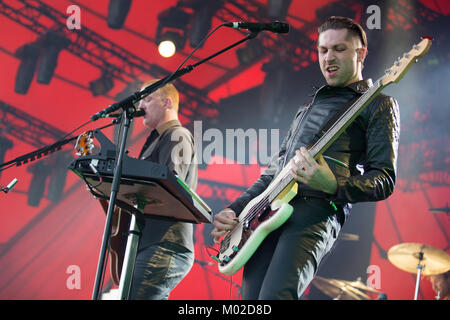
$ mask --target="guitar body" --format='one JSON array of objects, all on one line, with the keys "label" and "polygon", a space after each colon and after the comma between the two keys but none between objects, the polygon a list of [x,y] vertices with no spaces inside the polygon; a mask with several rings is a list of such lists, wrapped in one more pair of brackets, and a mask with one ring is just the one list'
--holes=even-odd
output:
[{"label": "guitar body", "polygon": [[250,201],[239,216],[239,225],[222,241],[218,258],[221,262],[219,264],[219,271],[226,275],[231,275],[237,272],[250,258],[268,234],[278,228],[287,221],[292,214],[293,210],[292,206],[287,203],[296,195],[298,185],[293,181],[282,193],[269,204],[265,205],[261,205],[261,203],[266,203],[265,199],[270,188]]},{"label": "guitar body", "polygon": [[[113,214],[112,223],[112,227],[110,239],[110,269],[111,277],[113,281],[116,285],[119,285],[125,253],[127,241],[127,234],[129,230],[129,226],[131,221],[131,215],[125,211],[117,207],[116,207]],[[108,208],[108,201],[99,198],[99,200],[106,215]]]}]

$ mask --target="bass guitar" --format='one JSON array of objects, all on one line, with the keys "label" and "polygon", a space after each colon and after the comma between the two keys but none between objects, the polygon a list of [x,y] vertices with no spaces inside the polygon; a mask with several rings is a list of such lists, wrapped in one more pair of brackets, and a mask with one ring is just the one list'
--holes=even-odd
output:
[{"label": "bass guitar", "polygon": [[[290,171],[291,167],[289,162],[272,181],[264,192],[250,201],[239,215],[239,222],[233,229],[228,232],[221,242],[218,254],[212,257],[218,262],[219,271],[226,275],[232,275],[243,267],[269,233],[278,228],[292,215],[293,209],[289,202],[296,196],[298,186],[296,181],[292,178]],[[312,156],[316,159],[329,147],[363,110],[387,85],[399,81],[418,58],[424,56],[431,46],[432,37],[422,37],[422,41],[396,61],[393,66],[386,71],[384,76],[379,79],[347,109],[323,135],[318,141],[308,148]],[[296,155],[293,160],[298,162]]]}]

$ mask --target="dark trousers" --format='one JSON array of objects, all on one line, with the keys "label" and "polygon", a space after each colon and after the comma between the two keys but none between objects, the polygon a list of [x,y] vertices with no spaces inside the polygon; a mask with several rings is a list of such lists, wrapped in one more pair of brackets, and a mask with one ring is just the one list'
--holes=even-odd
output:
[{"label": "dark trousers", "polygon": [[331,249],[337,237],[343,223],[343,211],[338,205],[338,212],[324,199],[314,198],[296,197],[291,202],[295,210],[289,220],[276,230],[269,234],[245,266],[243,274],[243,300],[298,300],[314,277],[323,258]]},{"label": "dark trousers", "polygon": [[139,250],[137,255],[130,295],[130,300],[167,300],[170,293],[187,274],[193,266],[194,260],[194,256],[193,252],[178,244],[170,242],[160,242]]}]

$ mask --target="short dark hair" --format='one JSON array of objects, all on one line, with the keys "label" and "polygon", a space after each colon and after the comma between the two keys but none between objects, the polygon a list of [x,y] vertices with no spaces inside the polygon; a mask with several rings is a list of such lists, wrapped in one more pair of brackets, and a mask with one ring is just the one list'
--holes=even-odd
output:
[{"label": "short dark hair", "polygon": [[349,18],[345,17],[337,16],[332,16],[327,19],[319,26],[318,31],[319,34],[327,30],[332,29],[336,30],[337,29],[346,29],[353,35],[357,37],[361,40],[363,47],[367,48],[368,44],[367,41],[367,37],[365,32],[361,26],[353,20]]}]

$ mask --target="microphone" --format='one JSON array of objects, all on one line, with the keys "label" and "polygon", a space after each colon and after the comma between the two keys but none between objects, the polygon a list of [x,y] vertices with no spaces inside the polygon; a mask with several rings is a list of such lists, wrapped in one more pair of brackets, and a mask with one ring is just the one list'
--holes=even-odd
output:
[{"label": "microphone", "polygon": [[5,193],[8,193],[14,186],[18,181],[17,177],[16,179],[15,177],[7,186],[0,189],[2,191]]},{"label": "microphone", "polygon": [[145,110],[138,108],[133,115],[133,117],[140,117],[145,115],[145,113],[146,115]]},{"label": "microphone", "polygon": [[249,30],[253,32],[257,32],[265,30],[270,31],[276,33],[288,33],[289,31],[289,24],[283,22],[277,21],[276,21],[272,23],[261,23],[239,22],[229,22],[224,24],[225,26],[237,29],[245,29]]},{"label": "microphone", "polygon": [[[145,111],[142,109],[138,108],[133,114],[133,117],[140,117],[145,115]],[[119,118],[122,116],[122,113],[111,113],[104,116],[102,117],[106,117]]]}]

